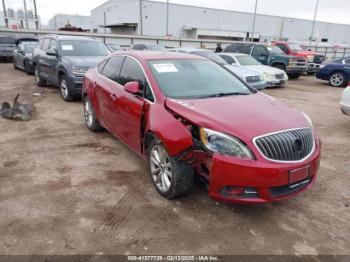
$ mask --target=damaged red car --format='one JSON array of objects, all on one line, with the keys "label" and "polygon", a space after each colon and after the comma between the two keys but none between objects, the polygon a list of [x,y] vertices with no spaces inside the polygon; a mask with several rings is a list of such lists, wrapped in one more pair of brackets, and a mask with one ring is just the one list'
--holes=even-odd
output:
[{"label": "damaged red car", "polygon": [[93,131],[107,130],[140,156],[147,160],[151,179],[155,187],[161,195],[169,199],[176,198],[190,191],[194,180],[194,176],[198,176],[206,181],[209,194],[214,200],[235,203],[261,203],[277,201],[294,196],[313,185],[320,162],[320,141],[315,132],[310,118],[305,114],[289,107],[285,104],[252,89],[234,75],[218,65],[202,57],[178,53],[129,51],[112,54],[96,68],[88,71],[84,79],[83,88],[84,115],[87,127]]}]

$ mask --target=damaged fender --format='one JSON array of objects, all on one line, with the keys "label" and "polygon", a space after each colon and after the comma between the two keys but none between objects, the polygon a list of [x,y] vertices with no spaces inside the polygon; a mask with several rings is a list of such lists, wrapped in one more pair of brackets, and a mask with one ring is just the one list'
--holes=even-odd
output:
[{"label": "damaged fender", "polygon": [[146,129],[146,133],[151,132],[160,139],[165,146],[168,152],[172,157],[176,156],[189,149],[193,147],[193,143],[192,136],[190,132],[181,122],[176,120],[169,112],[159,105],[155,105],[150,107],[148,116],[150,116],[147,122]]}]

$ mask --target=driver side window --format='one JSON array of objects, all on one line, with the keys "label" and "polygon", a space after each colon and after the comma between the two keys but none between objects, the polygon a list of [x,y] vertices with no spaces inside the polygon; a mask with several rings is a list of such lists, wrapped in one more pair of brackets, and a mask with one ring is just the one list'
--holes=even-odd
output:
[{"label": "driver side window", "polygon": [[119,78],[119,82],[122,86],[129,82],[135,81],[139,82],[142,88],[143,92],[142,96],[148,100],[152,102],[154,102],[154,98],[152,92],[141,67],[138,62],[133,59],[129,57],[126,57],[121,70]]}]

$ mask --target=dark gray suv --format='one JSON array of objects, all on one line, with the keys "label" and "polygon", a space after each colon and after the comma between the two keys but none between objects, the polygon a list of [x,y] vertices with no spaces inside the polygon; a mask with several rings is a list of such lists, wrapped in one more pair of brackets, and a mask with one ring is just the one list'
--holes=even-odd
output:
[{"label": "dark gray suv", "polygon": [[84,75],[88,69],[94,67],[104,59],[109,53],[107,47],[101,42],[92,38],[72,36],[49,35],[44,37],[40,38],[38,47],[34,50],[33,57],[33,64],[35,80],[37,86],[44,86],[48,83],[60,87],[61,95],[65,101],[71,101],[81,97],[82,83]]}]

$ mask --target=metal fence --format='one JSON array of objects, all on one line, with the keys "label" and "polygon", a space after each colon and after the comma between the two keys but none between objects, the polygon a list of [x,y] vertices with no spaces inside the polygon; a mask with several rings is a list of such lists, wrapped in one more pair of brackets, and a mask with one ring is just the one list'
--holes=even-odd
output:
[{"label": "metal fence", "polygon": [[[168,48],[187,47],[200,48],[215,49],[218,42],[221,43],[223,48],[224,48],[235,41],[231,41],[206,39],[192,39],[170,38],[165,37],[143,36],[126,35],[106,34],[86,32],[53,31],[49,30],[21,29],[15,30],[7,28],[0,28],[0,35],[7,35],[36,36],[38,37],[49,34],[69,35],[80,36],[86,36],[96,38],[107,44],[111,44],[113,43],[121,45],[123,47],[128,47],[135,43],[156,44],[162,45]],[[325,55],[329,60],[350,56],[350,46],[311,45],[304,45],[307,50],[311,50]]]}]

